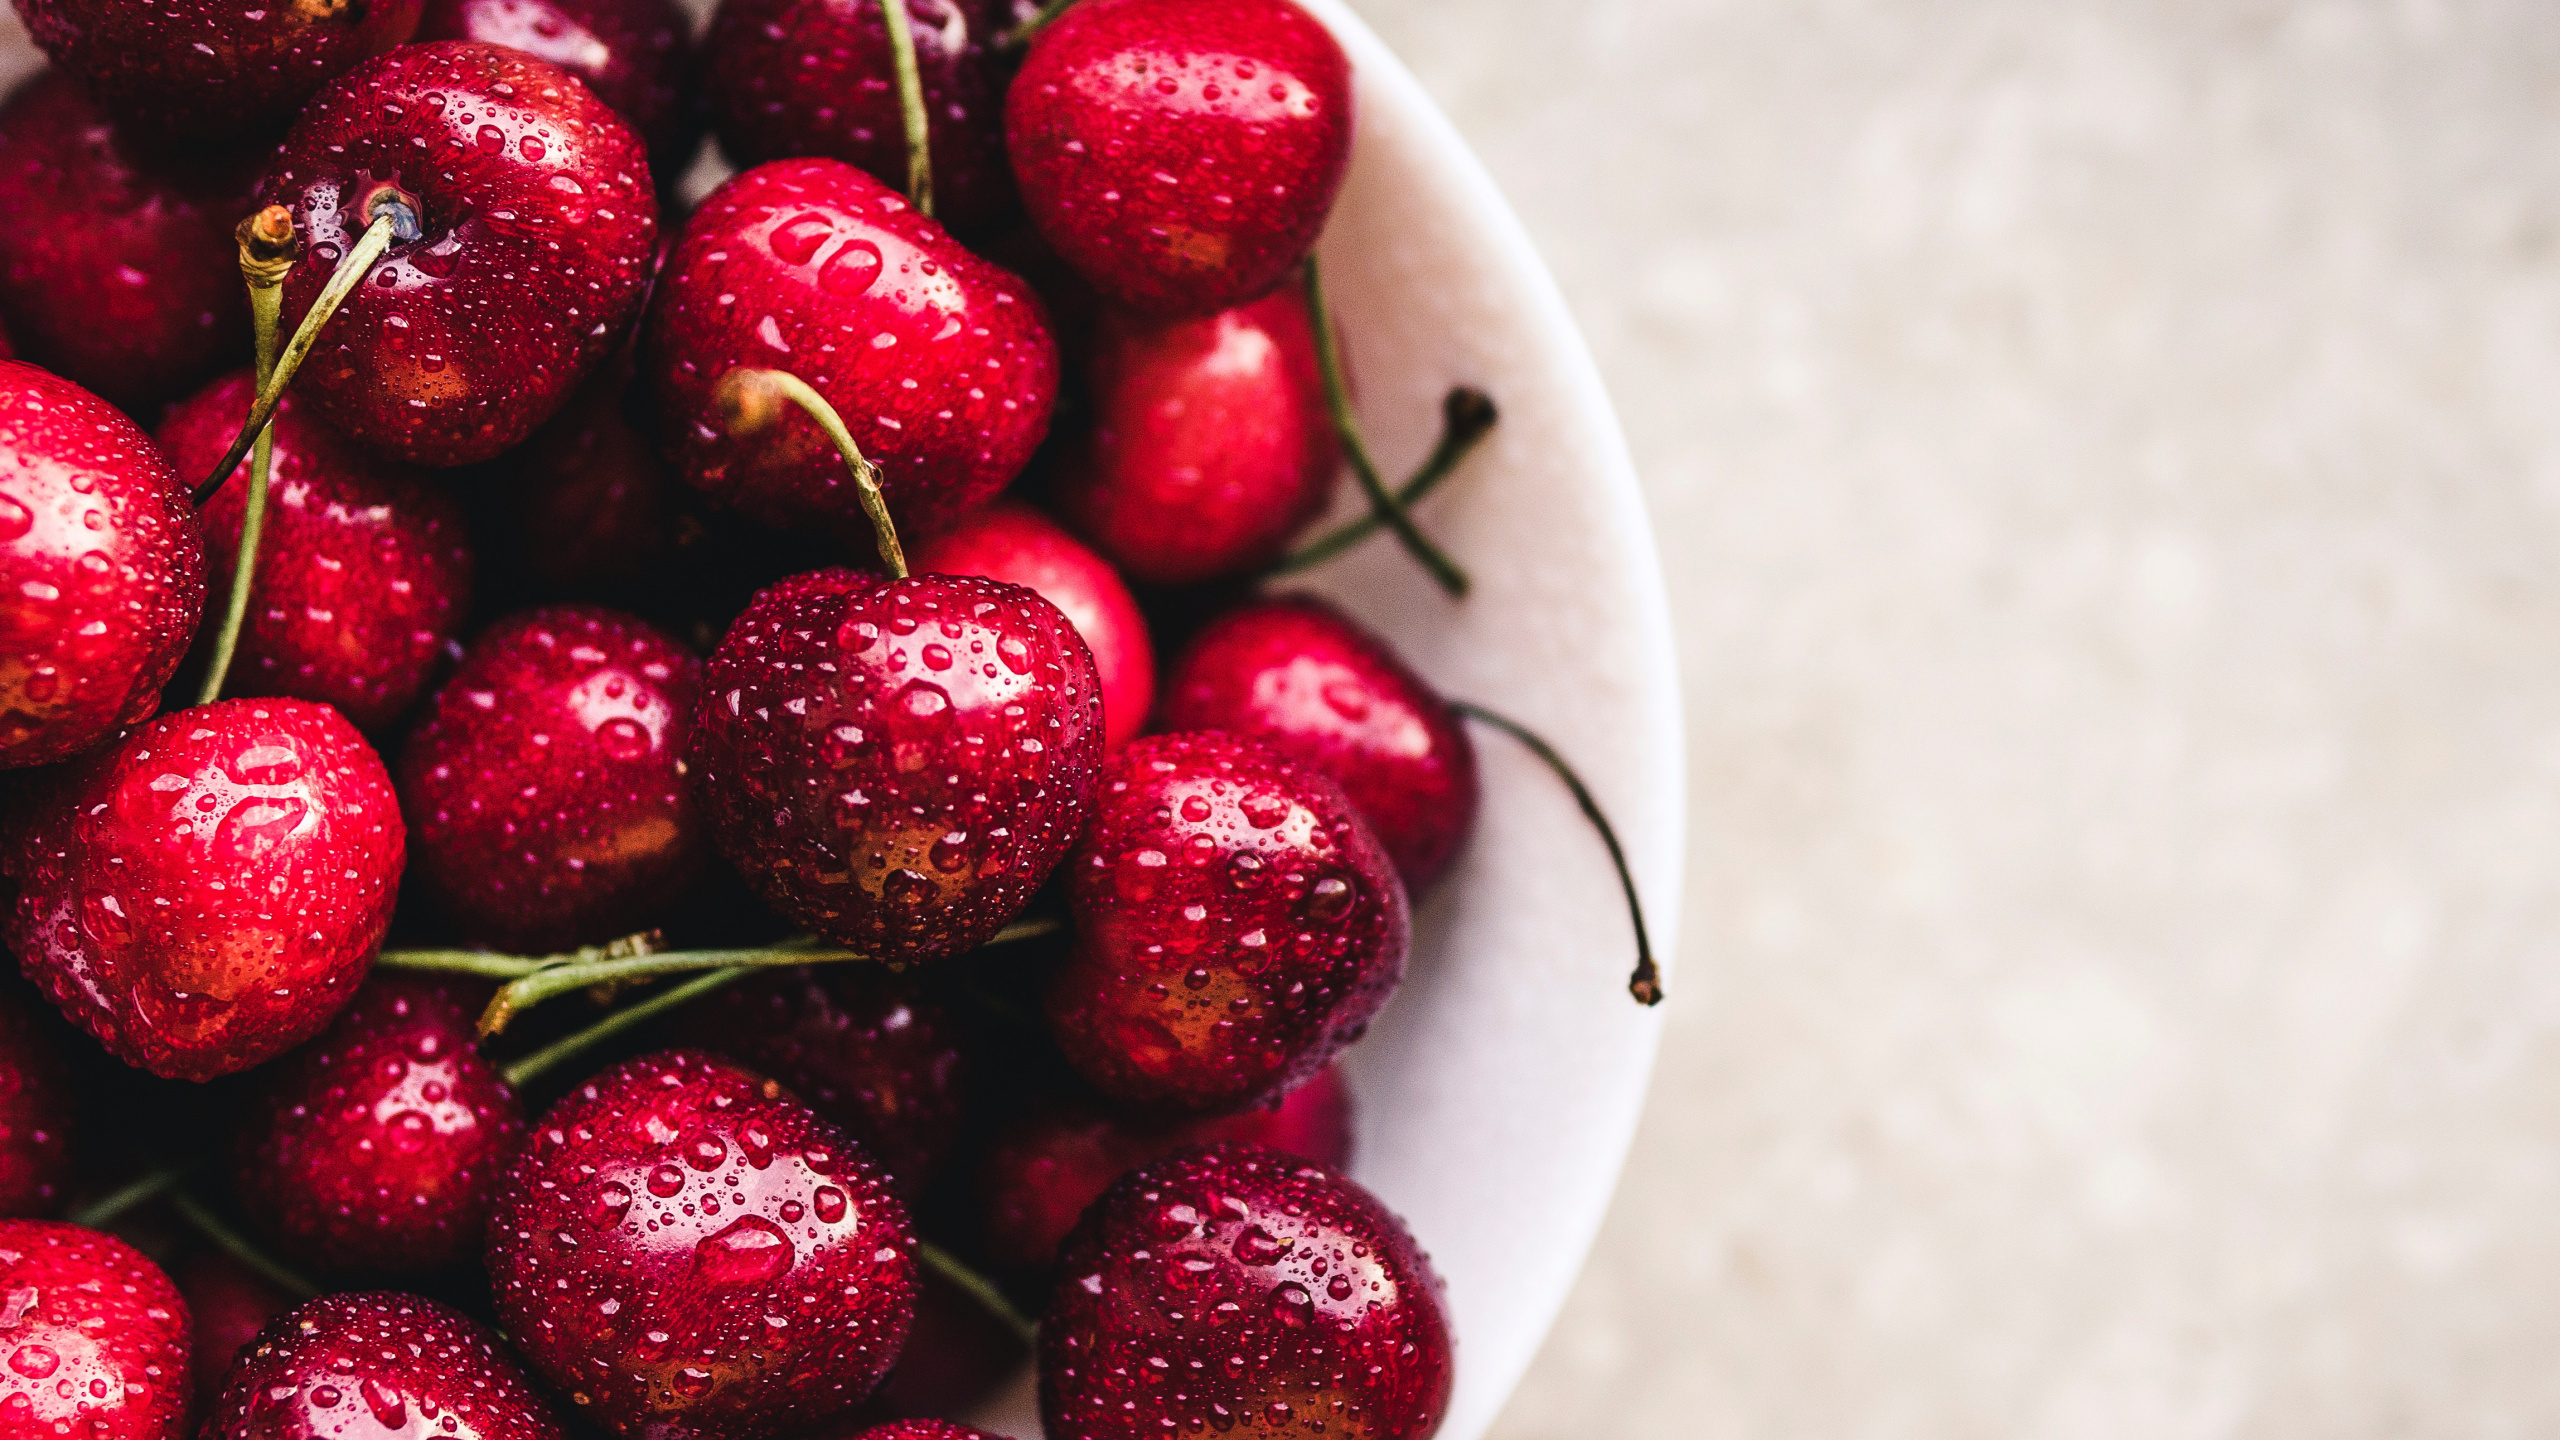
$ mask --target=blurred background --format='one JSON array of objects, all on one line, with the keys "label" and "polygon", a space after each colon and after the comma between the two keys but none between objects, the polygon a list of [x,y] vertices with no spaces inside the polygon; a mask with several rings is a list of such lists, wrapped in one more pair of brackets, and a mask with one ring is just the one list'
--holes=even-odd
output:
[{"label": "blurred background", "polygon": [[1484,157],[1559,276],[1615,395],[1650,495],[1685,654],[1695,823],[1682,960],[1659,1077],[1620,1199],[1578,1290],[1496,1433],[1500,1438],[2504,1436],[2560,1429],[2560,729],[2560,9],[2492,0],[1815,0],[1778,6],[1721,0],[1359,0]]}]

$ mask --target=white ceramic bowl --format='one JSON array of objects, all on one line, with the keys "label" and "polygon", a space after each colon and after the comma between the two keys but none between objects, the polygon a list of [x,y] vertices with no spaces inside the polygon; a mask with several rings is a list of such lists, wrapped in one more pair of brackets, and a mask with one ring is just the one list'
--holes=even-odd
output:
[{"label": "white ceramic bowl", "polygon": [[[1576,763],[1617,825],[1633,862],[1666,971],[1677,930],[1684,829],[1684,769],[1674,648],[1650,529],[1624,443],[1585,347],[1520,225],[1446,119],[1378,39],[1338,0],[1304,0],[1342,39],[1357,71],[1358,136],[1349,183],[1321,248],[1373,449],[1390,473],[1403,473],[1430,447],[1447,387],[1470,382],[1495,396],[1503,418],[1490,440],[1421,511],[1425,525],[1473,574],[1475,593],[1453,604],[1385,538],[1308,579],[1389,637],[1447,693],[1488,703],[1538,729]],[[1356,1175],[1406,1218],[1447,1281],[1457,1335],[1457,1393],[1442,1440],[1478,1440],[1530,1360],[1583,1259],[1616,1181],[1649,1078],[1660,1026],[1624,992],[1632,945],[1613,873],[1566,793],[1503,736],[1478,733],[1486,793],[1481,826],[1449,880],[1422,905],[1410,978],[1348,1060],[1361,1113]],[[1027,1376],[983,1421],[1014,1436],[1038,1434]],[[0,11],[0,75],[12,80],[36,62],[12,17]]]}]

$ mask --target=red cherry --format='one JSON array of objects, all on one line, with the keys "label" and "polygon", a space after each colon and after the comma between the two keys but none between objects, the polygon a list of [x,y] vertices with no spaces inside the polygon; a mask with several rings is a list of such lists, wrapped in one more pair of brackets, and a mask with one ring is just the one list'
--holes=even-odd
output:
[{"label": "red cherry", "polygon": [[844,1133],[764,1079],[702,1052],[672,1051],[638,1058],[592,1079],[546,1115],[502,1184],[487,1257],[501,1319],[533,1365],[600,1422],[630,1437],[716,1435],[755,1440],[816,1426],[860,1403],[894,1361],[911,1323],[916,1279],[913,1232],[887,1178]]},{"label": "red cherry", "polygon": [[377,213],[394,214],[396,243],[328,324],[296,382],[321,417],[363,443],[414,463],[444,466],[491,458],[523,440],[613,353],[644,297],[656,246],[655,200],[643,145],[627,123],[561,70],[512,49],[466,41],[406,46],[360,66],[313,99],[269,168],[259,199],[291,210],[304,248],[286,282],[283,323],[290,331]]},{"label": "red cherry", "polygon": [[702,828],[686,792],[684,754],[700,692],[701,663],[679,642],[634,617],[595,606],[555,606],[511,616],[476,640],[400,753],[400,789],[421,870],[467,936],[511,950],[550,953],[647,928],[683,901],[704,857]]},{"label": "red cherry", "polygon": [[67,757],[154,713],[161,689],[182,660],[205,604],[207,570],[201,529],[178,476],[139,428],[99,398],[25,362],[0,361],[0,769],[44,764]]},{"label": "red cherry", "polygon": [[1222,1141],[1255,1143],[1330,1169],[1347,1165],[1353,1148],[1352,1098],[1337,1066],[1329,1065],[1272,1106],[1220,1117],[1153,1123],[1115,1115],[1081,1101],[1048,1102],[1012,1122],[995,1139],[978,1174],[989,1256],[1002,1265],[1046,1269],[1080,1216],[1120,1175],[1193,1145]]},{"label": "red cherry", "polygon": [[564,1431],[546,1404],[488,1331],[445,1305],[413,1295],[382,1292],[325,1294],[278,1317],[237,1359],[204,1434],[206,1440],[316,1440],[320,1437],[447,1436],[471,1440],[562,1440]]},{"label": "red cherry", "polygon": [[1218,618],[1196,638],[1168,675],[1160,721],[1168,730],[1225,730],[1260,739],[1339,783],[1395,861],[1410,893],[1421,893],[1442,875],[1472,828],[1481,798],[1474,749],[1458,716],[1432,687],[1399,659],[1385,641],[1322,600],[1308,595],[1255,600]]},{"label": "red cherry", "polygon": [[16,995],[0,994],[0,1216],[17,1217],[50,1213],[71,1173],[68,1144],[75,1111],[71,1074],[55,1035],[48,1027],[48,1018],[35,1013]]},{"label": "red cherry", "polygon": [[423,0],[301,0],[245,7],[223,0],[167,0],[142,8],[120,0],[15,0],[33,39],[63,70],[76,77],[117,121],[157,140],[193,145],[255,135],[287,122],[321,86],[360,63],[411,38]]},{"label": "red cherry", "polygon": [[231,228],[248,207],[263,154],[253,149],[176,158],[147,153],[124,139],[68,77],[48,70],[29,80],[0,109],[0,225],[0,307],[26,357],[124,406],[143,410],[184,392],[225,361],[245,351],[250,331]]},{"label": "red cherry", "polygon": [[1253,1145],[1220,1145],[1184,1152],[1123,1178],[1088,1213],[1061,1253],[1057,1286],[1041,1326],[1040,1405],[1047,1434],[1084,1440],[1125,1440],[1171,1433],[1202,1416],[1232,1415],[1262,1434],[1313,1434],[1313,1424],[1355,1418],[1359,1435],[1380,1440],[1420,1440],[1434,1433],[1448,1408],[1453,1379],[1452,1343],[1442,1283],[1402,1223],[1363,1187],[1332,1172]]},{"label": "red cherry", "polygon": [[524,444],[503,459],[504,530],[514,568],[551,589],[589,594],[656,585],[669,566],[677,531],[674,478],[626,413],[627,378],[616,365],[587,386]]},{"label": "red cherry", "polygon": [[326,1031],[282,1062],[251,1111],[232,1156],[235,1189],[250,1216],[297,1259],[332,1273],[420,1274],[478,1257],[496,1178],[522,1141],[524,1114],[517,1092],[476,1049],[478,1003],[457,985],[424,975],[386,972],[374,975]]},{"label": "red cherry", "polygon": [[1311,1074],[1362,1030],[1402,977],[1410,932],[1405,893],[1387,857],[1338,785],[1256,741],[1210,731],[1142,738],[1111,757],[1097,782],[1093,816],[1066,865],[1077,941],[1051,982],[1045,1002],[1051,1030],[1071,1064],[1105,1094],[1130,1104],[1188,1110],[1232,1110],[1271,1099]]},{"label": "red cherry", "polygon": [[1264,294],[1310,252],[1347,172],[1354,119],[1348,60],[1329,32],[1290,0],[1085,0],[1039,32],[1006,100],[1007,144],[1027,210],[1050,244],[1111,300],[1160,314],[1206,314]]},{"label": "red cherry", "polygon": [[966,1411],[991,1395],[1018,1371],[1029,1350],[1020,1335],[992,1313],[984,1301],[959,1289],[938,1271],[922,1269],[914,1324],[897,1364],[865,1410],[887,1415],[922,1416]]},{"label": "red cherry", "polygon": [[523,51],[578,79],[641,134],[650,149],[653,171],[671,179],[682,172],[697,134],[683,107],[683,88],[693,62],[689,18],[675,0],[428,0],[416,37],[421,42],[452,40],[483,42]]},{"label": "red cherry", "polygon": [[1292,536],[1325,511],[1336,489],[1343,454],[1328,415],[1304,302],[1291,290],[1203,318],[1153,323],[1120,311],[1106,311],[1096,332],[1090,373],[1095,425],[1058,477],[1056,500],[1067,520],[1133,578],[1148,584],[1181,585],[1258,571],[1282,557]]},{"label": "red cherry", "polygon": [[897,527],[908,543],[920,543],[993,497],[1021,470],[1046,432],[1057,383],[1057,357],[1037,302],[1020,280],[967,252],[893,190],[841,161],[804,159],[771,162],[736,177],[709,196],[691,218],[660,280],[646,329],[645,354],[678,473],[696,487],[772,524],[823,522],[869,542],[871,529],[844,461],[817,425],[793,408],[768,429],[732,439],[715,393],[727,372],[740,367],[787,369],[827,398],[875,465]]},{"label": "red cherry", "polygon": [[[459,506],[427,473],[356,448],[315,418],[289,393],[273,420],[270,498],[250,603],[238,643],[230,687],[239,694],[287,696],[333,704],[362,729],[379,730],[404,714],[446,660],[468,607],[473,561]],[[170,410],[155,437],[181,477],[201,478],[218,463],[248,416],[257,389],[245,370],[223,378]],[[215,573],[228,578],[235,564],[251,467],[244,460],[203,508]]]},{"label": "red cherry", "polygon": [[204,1249],[191,1252],[179,1266],[176,1278],[191,1317],[190,1373],[195,1413],[209,1413],[239,1352],[249,1345],[275,1316],[293,1307],[293,1299],[222,1250]]},{"label": "red cherry", "polygon": [[78,1434],[84,1440],[177,1440],[186,1419],[189,1321],[180,1293],[152,1262],[115,1237],[68,1224],[38,1220],[0,1220],[0,1340],[0,1434],[14,1440]]},{"label": "red cherry", "polygon": [[1102,739],[1101,690],[1091,657],[1064,614],[1031,590],[974,577],[920,576],[895,581],[841,568],[795,576],[762,592],[734,622],[709,663],[693,740],[694,789],[720,849],[774,908],[835,941],[896,964],[956,954],[982,945],[1021,910],[1061,858],[1082,822]]},{"label": "red cherry", "polygon": [[[909,159],[888,34],[880,4],[821,0],[722,0],[703,41],[703,93],[727,156],[741,169],[784,157],[823,156],[856,165],[892,187],[904,187]],[[926,108],[936,218],[955,231],[981,230],[1011,207],[1015,198],[1003,148],[998,37],[1021,17],[1013,0],[910,0],[910,30]]]},{"label": "red cherry", "polygon": [[5,936],[29,974],[70,1017],[121,1059],[166,1078],[204,1080],[250,1067],[291,1048],[321,1029],[361,982],[388,924],[403,859],[403,830],[389,776],[362,737],[336,710],[292,700],[233,700],[166,715],[78,762],[37,805],[6,868],[21,887]]},{"label": "red cherry", "polygon": [[902,1419],[873,1426],[860,1432],[852,1440],[1001,1440],[989,1432],[947,1421],[932,1419]]},{"label": "red cherry", "polygon": [[1142,731],[1153,704],[1155,659],[1146,622],[1129,590],[1110,565],[1037,510],[1018,501],[1001,500],[963,520],[958,527],[920,549],[911,559],[916,572],[983,576],[1036,590],[1070,619],[1095,661],[1103,697],[1106,748],[1117,748]]}]

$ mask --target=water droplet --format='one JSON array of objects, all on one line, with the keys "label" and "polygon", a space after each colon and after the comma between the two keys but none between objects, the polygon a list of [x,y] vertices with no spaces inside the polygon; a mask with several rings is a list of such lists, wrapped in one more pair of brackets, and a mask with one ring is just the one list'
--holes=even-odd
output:
[{"label": "water droplet", "polygon": [[13,1371],[32,1379],[42,1379],[51,1375],[59,1365],[59,1356],[54,1350],[42,1344],[28,1343],[20,1346],[10,1354],[9,1366]]},{"label": "water droplet", "polygon": [[903,867],[891,872],[883,880],[881,890],[882,899],[887,903],[909,907],[920,906],[933,899],[937,892],[933,881],[928,877],[912,869]]},{"label": "water droplet", "polygon": [[832,1224],[842,1222],[848,1211],[848,1197],[844,1191],[834,1186],[821,1186],[811,1195],[817,1218],[824,1223]]},{"label": "water droplet", "polygon": [[695,1273],[704,1283],[720,1286],[765,1284],[789,1271],[797,1256],[791,1240],[777,1225],[756,1215],[742,1217],[720,1232],[698,1243],[695,1252]]},{"label": "water droplet", "polygon": [[396,1431],[406,1427],[407,1408],[400,1394],[376,1378],[367,1377],[360,1384],[360,1393],[371,1413],[385,1428]]},{"label": "water droplet", "polygon": [[709,1171],[718,1167],[727,1156],[727,1145],[716,1136],[705,1135],[696,1138],[688,1146],[685,1152],[686,1162],[698,1171]]},{"label": "water droplet", "polygon": [[402,1155],[415,1155],[429,1143],[433,1134],[433,1125],[428,1115],[413,1109],[405,1109],[393,1115],[387,1123],[388,1141],[393,1152]]},{"label": "water droplet", "polygon": [[624,760],[636,759],[648,754],[652,747],[652,739],[648,730],[640,721],[628,716],[617,716],[607,720],[594,731],[600,748],[613,758]]},{"label": "water droplet", "polygon": [[596,1192],[589,1219],[597,1229],[609,1229],[618,1225],[626,1214],[633,1199],[630,1189],[618,1182],[606,1181]]},{"label": "water droplet", "polygon": [[969,865],[968,845],[970,837],[966,831],[950,831],[936,841],[929,851],[929,859],[936,869],[946,873],[956,873]]},{"label": "water droplet", "polygon": [[1292,1328],[1301,1328],[1312,1320],[1313,1300],[1309,1292],[1302,1286],[1294,1282],[1286,1282],[1275,1288],[1271,1296],[1271,1313],[1282,1325]]},{"label": "water droplet", "polygon": [[1179,809],[1184,820],[1197,824],[1208,821],[1213,813],[1213,808],[1206,798],[1197,794],[1185,797]]},{"label": "water droplet", "polygon": [[1286,797],[1268,791],[1258,791],[1247,795],[1240,801],[1240,807],[1248,823],[1259,829],[1269,829],[1277,827],[1289,818],[1293,807]]},{"label": "water droplet", "polygon": [[1349,914],[1357,900],[1357,890],[1348,880],[1333,875],[1319,880],[1311,887],[1304,905],[1305,913],[1311,918],[1323,921],[1337,921]]},{"label": "water droplet", "polygon": [[660,1198],[671,1198],[682,1190],[685,1182],[683,1172],[674,1165],[663,1163],[652,1168],[647,1178],[647,1187],[652,1194]]},{"label": "water droplet", "polygon": [[1259,1224],[1248,1227],[1236,1240],[1233,1247],[1234,1256],[1240,1263],[1257,1266],[1269,1265],[1288,1253],[1295,1242],[1275,1237]]}]

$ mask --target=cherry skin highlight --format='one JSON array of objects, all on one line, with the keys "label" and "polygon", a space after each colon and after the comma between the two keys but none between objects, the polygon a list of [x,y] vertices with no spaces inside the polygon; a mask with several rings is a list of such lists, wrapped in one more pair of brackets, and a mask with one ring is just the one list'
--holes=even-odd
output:
[{"label": "cherry skin highlight", "polygon": [[12,1362],[0,1368],[0,1425],[11,1438],[77,1434],[85,1440],[175,1440],[183,1433],[188,1401],[189,1322],[184,1302],[165,1274],[133,1248],[115,1237],[64,1223],[25,1219],[0,1221],[0,1293],[13,1298],[0,1320],[0,1349]]},{"label": "cherry skin highlight", "polygon": [[47,764],[81,751],[156,712],[160,690],[182,661],[207,595],[203,533],[178,476],[142,431],[102,399],[25,362],[0,361],[0,769]]},{"label": "cherry skin highlight", "polygon": [[1132,1105],[1170,1110],[1229,1111],[1272,1099],[1311,1074],[1358,1034],[1402,977],[1410,935],[1406,896],[1391,863],[1338,785],[1256,741],[1208,731],[1142,738],[1111,757],[1096,786],[1092,818],[1066,865],[1076,942],[1045,996],[1050,1029],[1070,1063],[1103,1094]]},{"label": "cherry skin highlight", "polygon": [[656,246],[655,199],[643,144],[629,125],[568,74],[519,51],[469,41],[405,46],[358,68],[316,96],[269,167],[259,200],[291,210],[304,247],[285,284],[283,324],[290,333],[382,204],[410,218],[389,251],[331,321],[294,383],[320,417],[365,445],[411,463],[443,467],[492,458],[527,438],[612,354],[644,298]]},{"label": "cherry skin highlight", "polygon": [[554,606],[510,616],[475,641],[400,753],[399,784],[420,868],[454,920],[471,939],[521,953],[552,953],[648,928],[684,899],[705,857],[703,829],[687,793],[685,751],[700,691],[701,663],[678,642],[634,617],[596,606]]},{"label": "cherry skin highlight", "polygon": [[1067,1440],[1125,1440],[1165,1434],[1201,1417],[1230,1416],[1236,1433],[1264,1436],[1340,1433],[1385,1440],[1423,1440],[1445,1419],[1453,1382],[1452,1343],[1442,1283],[1401,1221],[1361,1186],[1331,1171],[1250,1145],[1217,1145],[1178,1154],[1119,1180],[1079,1225],[1060,1256],[1059,1279],[1040,1328],[1040,1394],[1045,1433]]},{"label": "cherry skin highlight", "polygon": [[515,1090],[477,1050],[476,1020],[482,998],[454,982],[426,975],[388,972],[373,975],[326,1031],[282,1061],[252,1108],[234,1149],[232,1174],[244,1210],[287,1254],[321,1272],[414,1276],[478,1258],[496,1179],[522,1141],[525,1114]]},{"label": "cherry skin highlight", "polygon": [[220,1249],[200,1249],[190,1252],[177,1268],[176,1279],[190,1316],[190,1371],[194,1413],[209,1414],[236,1358],[276,1316],[293,1307],[294,1299]]},{"label": "cherry skin highlight", "polygon": [[148,151],[121,134],[67,76],[48,70],[23,83],[0,110],[0,231],[0,306],[23,357],[132,410],[143,410],[184,393],[216,368],[247,351],[250,327],[231,228],[248,208],[264,153],[254,148],[177,158]]},{"label": "cherry skin highlight", "polygon": [[[229,682],[234,693],[307,699],[333,705],[362,729],[381,730],[404,714],[448,660],[469,605],[473,559],[459,506],[428,473],[357,448],[321,422],[289,391],[275,413],[268,507],[252,590]],[[218,463],[247,418],[255,395],[254,378],[245,370],[225,377],[170,410],[155,437],[182,479],[202,479]],[[251,465],[244,459],[204,507],[213,573],[226,592],[238,549]]]},{"label": "cherry skin highlight", "polygon": [[411,38],[423,0],[297,0],[246,6],[222,0],[169,0],[141,7],[124,0],[15,0],[34,40],[66,72],[78,78],[117,121],[158,140],[195,145],[257,135],[287,122],[323,85],[360,62]]},{"label": "cherry skin highlight", "polygon": [[501,1320],[533,1365],[599,1423],[635,1440],[697,1435],[762,1440],[819,1426],[861,1403],[895,1360],[912,1320],[916,1279],[913,1232],[887,1178],[846,1135],[767,1080],[703,1052],[667,1051],[618,1065],[573,1092],[533,1127],[532,1138],[503,1183],[490,1230],[489,1267]]},{"label": "cherry skin highlight", "polygon": [[684,111],[684,85],[693,60],[688,16],[673,0],[427,0],[416,38],[420,41],[461,40],[499,45],[525,52],[582,81],[605,104],[625,118],[649,146],[653,171],[666,179],[680,174],[699,135]]},{"label": "cherry skin highlight", "polygon": [[21,889],[5,935],[27,973],[69,1017],[124,1062],[170,1079],[207,1080],[261,1063],[317,1033],[361,983],[389,921],[403,858],[403,830],[390,778],[363,739],[336,710],[299,700],[231,700],[167,715],[82,758],[46,790],[5,861]]},{"label": "cherry skin highlight", "polygon": [[850,165],[821,158],[765,164],[727,181],[695,211],[658,283],[645,333],[644,366],[661,407],[671,461],[687,483],[769,524],[829,524],[869,549],[871,529],[847,466],[817,424],[793,406],[764,430],[733,438],[715,395],[724,376],[735,367],[788,370],[826,397],[879,474],[889,508],[905,543],[919,545],[995,495],[1021,470],[1045,435],[1057,387],[1058,359],[1037,302],[1022,281],[969,253],[897,193]]},{"label": "cherry skin highlight", "polygon": [[796,575],[760,593],[732,625],[708,665],[693,741],[694,791],[720,849],[773,908],[833,940],[894,964],[940,958],[982,945],[1021,910],[1065,853],[1083,819],[1102,740],[1101,689],[1091,657],[1066,616],[1032,590],[975,577],[917,576],[895,582],[848,569]]},{"label": "cherry skin highlight", "polygon": [[51,1213],[72,1173],[68,1144],[76,1110],[71,1075],[58,1041],[45,1020],[14,994],[0,994],[0,1216],[16,1218]]},{"label": "cherry skin highlight", "polygon": [[1055,500],[1069,523],[1133,578],[1169,587],[1258,572],[1282,557],[1292,537],[1325,511],[1337,486],[1343,454],[1327,412],[1306,307],[1292,291],[1200,318],[1155,323],[1122,311],[1106,311],[1095,331],[1089,375],[1095,423],[1058,478]]},{"label": "cherry skin highlight", "polygon": [[1172,730],[1221,730],[1254,737],[1333,778],[1344,789],[1396,863],[1410,893],[1420,893],[1441,877],[1473,827],[1481,797],[1475,752],[1460,718],[1440,695],[1374,634],[1322,599],[1300,595],[1254,601],[1220,616],[1199,635],[1167,676],[1160,723]]},{"label": "cherry skin highlight", "polygon": [[450,1437],[454,1440],[563,1440],[564,1431],[547,1404],[487,1330],[443,1304],[406,1293],[334,1293],[311,1300],[276,1318],[235,1362],[204,1433],[204,1440],[362,1440],[403,1435]]},{"label": "cherry skin highlight", "polygon": [[1027,210],[1045,239],[1108,299],[1155,314],[1205,314],[1254,298],[1274,288],[1312,249],[1347,172],[1354,118],[1348,61],[1330,33],[1290,0],[1085,0],[1039,32],[1006,100],[1007,145]]},{"label": "cherry skin highlight", "polygon": [[1105,747],[1114,750],[1142,731],[1154,701],[1155,659],[1146,620],[1124,582],[1109,564],[1037,510],[1016,500],[1001,500],[967,518],[910,557],[916,572],[982,576],[1034,589],[1070,619],[1095,661],[1103,694]]}]

